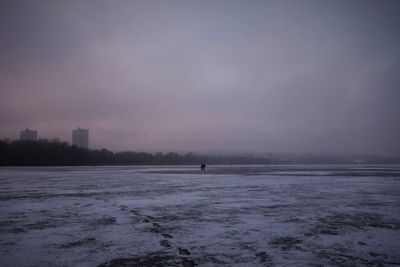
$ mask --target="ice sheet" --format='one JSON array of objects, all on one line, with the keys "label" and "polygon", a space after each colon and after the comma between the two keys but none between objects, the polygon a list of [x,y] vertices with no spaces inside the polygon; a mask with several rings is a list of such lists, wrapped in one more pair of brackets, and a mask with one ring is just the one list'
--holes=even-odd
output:
[{"label": "ice sheet", "polygon": [[158,264],[164,266],[214,266],[218,265],[235,266],[385,266],[400,265],[400,166],[207,166],[206,172],[201,172],[199,166],[177,166],[135,167],[46,167],[0,168],[0,266],[154,266]]}]

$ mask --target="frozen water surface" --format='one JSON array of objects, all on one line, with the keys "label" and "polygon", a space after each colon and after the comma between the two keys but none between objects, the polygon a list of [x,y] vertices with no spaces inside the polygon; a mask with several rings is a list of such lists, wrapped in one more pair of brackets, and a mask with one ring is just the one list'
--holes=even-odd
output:
[{"label": "frozen water surface", "polygon": [[400,166],[209,166],[203,174],[198,166],[124,167],[46,167],[0,168],[0,266],[214,266],[218,265],[233,266],[391,266],[400,265]]}]

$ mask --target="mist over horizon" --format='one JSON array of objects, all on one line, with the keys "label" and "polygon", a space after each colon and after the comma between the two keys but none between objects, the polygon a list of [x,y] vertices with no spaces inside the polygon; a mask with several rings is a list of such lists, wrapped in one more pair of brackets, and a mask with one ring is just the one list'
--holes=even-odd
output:
[{"label": "mist over horizon", "polygon": [[27,127],[38,131],[39,138],[58,138],[71,143],[71,131],[78,127],[90,129],[89,148],[105,148],[115,151],[126,151],[220,153],[368,154],[391,156],[400,156],[400,72],[400,1],[394,1],[115,1],[37,1],[3,0],[0,5],[0,138],[18,139],[20,131]]}]

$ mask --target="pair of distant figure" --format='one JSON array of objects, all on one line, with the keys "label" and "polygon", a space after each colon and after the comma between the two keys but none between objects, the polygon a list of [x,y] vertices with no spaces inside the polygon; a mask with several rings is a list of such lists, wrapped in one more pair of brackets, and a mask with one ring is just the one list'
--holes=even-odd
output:
[{"label": "pair of distant figure", "polygon": [[207,164],[203,163],[201,165],[201,171],[205,171],[206,167],[206,165]]}]

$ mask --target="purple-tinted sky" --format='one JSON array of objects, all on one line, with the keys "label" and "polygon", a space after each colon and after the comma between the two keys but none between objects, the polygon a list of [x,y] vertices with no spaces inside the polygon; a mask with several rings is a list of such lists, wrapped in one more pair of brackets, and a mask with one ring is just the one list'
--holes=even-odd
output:
[{"label": "purple-tinted sky", "polygon": [[371,153],[387,155],[400,154],[400,1],[326,1],[322,0],[264,1],[223,1],[113,1],[1,0],[0,5],[0,138],[17,138],[20,130],[28,127],[39,131],[39,136],[45,138],[57,137],[71,142],[71,130],[77,127],[90,128],[90,147],[123,150],[218,152]]}]

